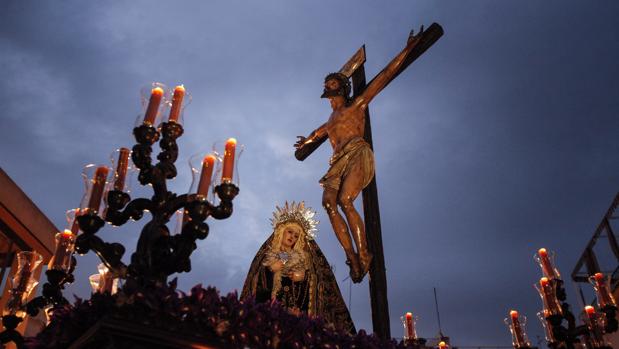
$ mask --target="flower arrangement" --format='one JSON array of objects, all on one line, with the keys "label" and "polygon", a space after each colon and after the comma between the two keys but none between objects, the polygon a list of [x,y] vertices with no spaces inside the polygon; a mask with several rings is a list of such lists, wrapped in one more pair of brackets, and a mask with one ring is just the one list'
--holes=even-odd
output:
[{"label": "flower arrangement", "polygon": [[[291,314],[277,302],[267,303],[255,303],[253,299],[239,300],[236,292],[221,297],[218,290],[212,287],[203,288],[201,284],[193,287],[188,294],[177,290],[176,278],[167,285],[145,290],[131,290],[128,286],[113,296],[108,293],[94,293],[89,301],[76,298],[76,302],[54,310],[49,325],[35,337],[25,339],[25,347],[35,349],[67,348],[104,318],[120,319],[170,333],[172,335],[203,339],[225,348],[406,348],[405,343],[394,340],[384,341],[361,330],[354,336],[324,322],[321,318],[304,315],[298,316]],[[89,348],[100,347],[90,343]]]}]

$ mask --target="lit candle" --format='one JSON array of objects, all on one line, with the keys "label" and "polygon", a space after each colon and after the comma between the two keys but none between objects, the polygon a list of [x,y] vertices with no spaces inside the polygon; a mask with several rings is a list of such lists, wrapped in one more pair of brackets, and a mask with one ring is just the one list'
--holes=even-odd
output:
[{"label": "lit candle", "polygon": [[586,324],[588,328],[589,332],[590,347],[595,348],[608,348],[610,347],[606,342],[604,338],[604,326],[601,322],[593,306],[588,305],[584,307],[586,319]]},{"label": "lit candle", "polygon": [[214,168],[215,161],[216,159],[214,155],[210,154],[205,156],[202,162],[202,168],[199,182],[197,190],[197,195],[203,195],[204,197],[208,196],[209,189],[211,181]]},{"label": "lit candle", "polygon": [[114,190],[123,191],[125,184],[126,177],[127,173],[130,150],[126,148],[120,148],[116,172],[116,179],[114,185]]},{"label": "lit candle", "polygon": [[596,317],[595,310],[593,306],[588,305],[584,307],[584,308],[586,316],[589,321],[589,325],[593,328],[597,327],[596,326]]},{"label": "lit candle", "polygon": [[519,320],[519,315],[518,311],[514,310],[511,310],[510,313],[513,331],[515,339],[515,345],[516,347],[520,347],[525,346],[524,332],[521,324]]},{"label": "lit candle", "polygon": [[49,269],[67,271],[70,266],[70,262],[76,235],[69,230],[64,230],[63,232],[57,233],[55,237],[56,241],[56,245],[54,254],[48,266]]},{"label": "lit candle", "polygon": [[12,287],[9,293],[10,295],[4,309],[3,313],[6,315],[16,315],[23,318],[25,315],[24,307],[23,306],[28,295],[29,291],[29,286],[32,285],[30,278],[32,273],[33,265],[27,261],[20,265],[18,263],[18,268],[13,280]]},{"label": "lit candle", "polygon": [[18,268],[15,276],[13,280],[13,288],[21,292],[29,292],[29,286],[31,286],[30,279],[31,275],[34,270],[39,264],[41,262],[42,258],[38,253],[34,252],[27,251],[23,251],[18,253]]},{"label": "lit candle", "polygon": [[440,341],[438,345],[438,348],[441,349],[447,349],[448,347],[449,346],[445,343],[447,342],[441,341]]},{"label": "lit candle", "polygon": [[548,342],[552,343],[556,342],[552,328],[552,324],[547,319],[550,315],[548,310],[546,309],[545,309],[540,312],[537,313],[538,317],[542,323],[542,324],[544,328],[546,339]]},{"label": "lit candle", "polygon": [[413,317],[411,312],[407,312],[406,315],[406,324],[407,338],[411,340],[414,339],[415,339],[415,335],[414,326]]},{"label": "lit candle", "polygon": [[94,211],[98,211],[102,198],[108,172],[108,168],[104,166],[97,168],[93,179],[92,184],[91,193],[88,205],[88,209]]},{"label": "lit candle", "polygon": [[237,142],[235,138],[229,138],[226,143],[225,146],[222,175],[222,182],[231,182],[233,177],[233,172],[235,156],[235,151]]},{"label": "lit candle", "polygon": [[182,105],[183,99],[185,95],[185,89],[183,85],[175,86],[171,108],[168,121],[171,122],[178,122],[178,118],[179,118]]},{"label": "lit candle", "polygon": [[603,273],[594,273],[594,277],[598,300],[598,303],[601,309],[602,308],[608,305],[615,305],[616,303],[609,290],[605,281],[605,277]]},{"label": "lit candle", "polygon": [[540,261],[544,275],[549,278],[551,279],[558,278],[558,275],[557,275],[548,255],[547,249],[543,248],[538,249],[538,254],[540,258]]},{"label": "lit candle", "polygon": [[31,278],[33,271],[36,269],[43,259],[41,255],[33,251],[22,251],[17,254],[17,269],[12,280],[12,286],[9,291],[10,295],[3,311],[4,314],[16,315],[22,319],[25,315],[25,301],[34,287],[37,283],[36,280]]},{"label": "lit candle", "polygon": [[553,315],[562,314],[562,311],[555,293],[554,289],[550,283],[548,278],[542,277],[540,280],[540,285],[544,302],[549,312],[549,314]]},{"label": "lit candle", "polygon": [[156,87],[151,90],[151,94],[149,102],[144,119],[144,123],[152,126],[154,123],[158,113],[159,106],[161,102],[164,92],[161,87]]}]

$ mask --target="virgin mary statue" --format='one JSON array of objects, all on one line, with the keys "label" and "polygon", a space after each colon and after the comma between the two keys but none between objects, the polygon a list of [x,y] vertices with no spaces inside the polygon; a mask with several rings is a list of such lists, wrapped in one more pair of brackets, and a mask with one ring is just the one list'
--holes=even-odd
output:
[{"label": "virgin mary statue", "polygon": [[355,329],[348,310],[343,300],[331,267],[314,239],[318,222],[314,219],[315,212],[310,208],[306,208],[304,202],[290,204],[286,203],[283,208],[277,207],[271,220],[273,232],[263,244],[252,261],[241,295],[241,300],[252,296],[259,302],[277,300],[292,313],[297,314],[303,313],[313,316],[319,316],[336,327],[354,333]]}]

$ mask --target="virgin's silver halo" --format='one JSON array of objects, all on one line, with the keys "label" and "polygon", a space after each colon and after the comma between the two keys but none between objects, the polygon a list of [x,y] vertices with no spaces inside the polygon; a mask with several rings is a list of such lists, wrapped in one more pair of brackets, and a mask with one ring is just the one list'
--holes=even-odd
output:
[{"label": "virgin's silver halo", "polygon": [[276,209],[273,213],[273,218],[271,218],[271,223],[274,230],[283,223],[294,222],[298,223],[303,229],[308,239],[314,239],[317,234],[317,228],[318,221],[314,219],[316,212],[310,208],[305,206],[304,200],[298,203],[292,202],[290,204],[286,201],[283,207],[276,206]]}]

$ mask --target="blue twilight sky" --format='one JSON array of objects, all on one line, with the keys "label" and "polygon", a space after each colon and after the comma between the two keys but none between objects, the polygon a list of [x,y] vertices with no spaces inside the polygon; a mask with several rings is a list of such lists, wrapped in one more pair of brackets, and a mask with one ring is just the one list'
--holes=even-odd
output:
[{"label": "blue twilight sky", "polygon": [[[445,29],[444,37],[379,95],[371,105],[393,336],[402,336],[398,317],[408,310],[419,316],[419,335],[432,338],[437,332],[432,287],[438,290],[443,330],[455,345],[510,345],[510,337],[502,321],[511,307],[528,316],[532,342],[542,331],[534,315],[542,305],[532,285],[540,276],[531,256],[542,245],[557,251],[559,269],[567,276],[619,188],[619,25],[619,4],[615,1],[280,1],[160,1],[58,2],[4,1],[0,20],[0,165],[60,229],[65,225],[64,211],[77,205],[84,190],[80,174],[83,164],[107,162],[113,148],[133,145],[131,130],[140,111],[139,88],[153,81],[184,85],[194,98],[185,113],[185,135],[180,140],[179,176],[171,184],[173,191],[186,192],[191,181],[186,159],[217,141],[234,135],[246,147],[240,161],[241,187],[232,219],[211,222],[211,234],[192,256],[193,273],[178,275],[183,290],[199,283],[215,285],[224,292],[240,289],[252,256],[270,232],[269,218],[274,206],[287,200],[304,200],[319,211],[320,235],[317,240],[342,281],[347,275],[343,254],[320,206],[321,190],[317,182],[326,169],[330,148],[326,145],[304,162],[294,160],[292,146],[297,135],[305,135],[325,121],[331,111],[327,101],[319,99],[325,74],[338,69],[363,43],[367,50],[366,71],[370,79],[404,46],[409,30],[438,21]],[[351,288],[351,311],[358,328],[371,328],[367,281]],[[100,233],[107,241],[122,241],[131,253],[142,222],[115,229],[108,227]],[[68,291],[84,297],[89,293],[86,277],[96,271],[94,255],[79,258],[76,283]],[[579,307],[572,287],[568,284],[572,304]],[[349,282],[339,283],[347,299]]]}]

